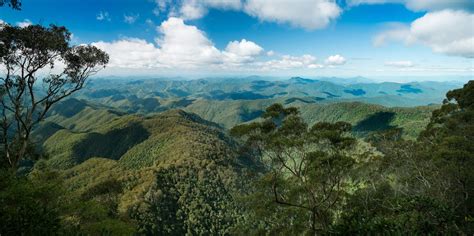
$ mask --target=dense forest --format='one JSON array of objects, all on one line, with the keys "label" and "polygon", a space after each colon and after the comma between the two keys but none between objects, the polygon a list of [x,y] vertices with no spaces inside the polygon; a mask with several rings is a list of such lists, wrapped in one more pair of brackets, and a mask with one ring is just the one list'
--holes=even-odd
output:
[{"label": "dense forest", "polygon": [[310,126],[302,119],[298,109],[275,104],[267,108],[260,121],[236,126],[228,132],[196,116],[176,109],[150,118],[133,117],[128,115],[115,119],[111,125],[100,124],[89,132],[71,133],[65,130],[56,133],[45,144],[49,158],[39,153],[32,169],[22,168],[16,170],[8,168],[3,158],[0,198],[2,202],[0,213],[2,220],[1,232],[6,235],[27,234],[152,234],[160,235],[181,234],[241,234],[245,235],[276,234],[287,235],[312,234],[472,234],[473,228],[473,150],[474,81],[470,81],[463,88],[450,91],[443,105],[434,111],[428,125],[415,140],[404,140],[398,128],[372,132],[364,138],[356,138],[351,132],[351,124],[344,122],[320,122]]},{"label": "dense forest", "polygon": [[[424,96],[418,94],[429,85],[404,85],[396,84],[344,86],[327,82],[295,78],[282,82],[244,82],[251,89],[245,92],[232,90],[231,85],[203,81],[179,82],[154,82],[155,97],[141,97],[118,90],[101,88],[100,82],[86,83],[110,62],[107,53],[91,45],[70,45],[71,34],[65,27],[33,25],[22,27],[2,24],[0,30],[0,62],[7,72],[0,79],[0,235],[380,235],[474,235],[474,80],[448,92],[441,105],[416,106],[437,99],[436,95]],[[386,107],[379,104],[396,104],[410,99],[414,101],[411,108]],[[20,9],[19,1],[0,1],[0,6]],[[128,92],[135,90],[137,95],[151,92],[129,84]],[[46,68],[61,70],[43,77],[39,72]]]}]

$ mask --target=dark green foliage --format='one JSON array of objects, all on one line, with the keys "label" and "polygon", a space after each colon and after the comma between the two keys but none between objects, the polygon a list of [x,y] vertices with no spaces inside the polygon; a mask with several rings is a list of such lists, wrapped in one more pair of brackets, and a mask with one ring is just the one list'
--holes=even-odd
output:
[{"label": "dark green foliage", "polygon": [[331,232],[339,234],[363,235],[372,234],[423,234],[446,234],[458,232],[454,223],[455,217],[453,210],[449,206],[442,202],[427,196],[397,196],[389,185],[382,185],[368,190],[361,190],[355,193],[349,201],[346,207],[342,209],[342,215],[339,223],[335,225],[331,228]]},{"label": "dark green foliage", "polygon": [[294,223],[287,222],[285,232],[293,234],[326,232],[337,216],[336,210],[340,207],[345,197],[349,192],[349,186],[351,182],[351,172],[355,169],[356,159],[350,156],[350,151],[356,146],[356,140],[349,135],[352,126],[346,122],[328,123],[318,123],[309,128],[299,115],[296,108],[285,108],[278,103],[268,107],[262,117],[266,119],[261,122],[238,126],[232,129],[230,133],[244,138],[250,154],[265,164],[266,171],[258,181],[260,187],[256,191],[254,199],[250,198],[250,206],[259,209],[257,215],[261,215],[253,221],[261,221],[261,225],[266,225],[264,230],[272,232],[281,229],[282,225],[268,225],[274,218],[282,220],[296,217]]},{"label": "dark green foliage", "polygon": [[230,192],[231,186],[227,186],[222,178],[229,178],[218,172],[220,167],[210,162],[202,162],[186,163],[186,164],[161,168],[155,173],[156,181],[147,192],[144,197],[144,202],[140,204],[132,211],[132,215],[138,222],[139,232],[150,235],[182,235],[186,234],[193,235],[219,235],[226,234],[236,220],[234,204]]},{"label": "dark green foliage", "polygon": [[1,170],[0,173],[0,218],[2,223],[0,225],[0,234],[5,235],[49,235],[57,233],[61,227],[60,220],[61,202],[58,196],[62,195],[62,191],[59,186],[58,182],[53,173],[48,173],[36,176],[30,180],[24,177],[20,177],[16,176],[9,171]]},{"label": "dark green foliage", "polygon": [[474,147],[473,143],[474,137],[474,81],[469,81],[463,88],[451,91],[447,93],[447,99],[444,104],[440,109],[433,112],[433,116],[427,128],[419,137],[420,147],[420,157],[433,163],[439,179],[440,176],[445,181],[445,185],[438,190],[447,192],[446,200],[459,217],[457,222],[469,233],[474,233],[474,197],[474,171]]},{"label": "dark green foliage", "polygon": [[[0,98],[0,110],[2,119],[0,125],[0,140],[4,155],[0,158],[13,169],[17,169],[20,162],[28,157],[27,153],[28,145],[32,142],[31,135],[34,127],[42,121],[52,106],[66,97],[83,88],[87,78],[97,72],[107,64],[109,59],[108,55],[96,47],[88,45],[70,46],[71,33],[64,27],[53,25],[46,27],[39,25],[32,25],[25,27],[2,25],[0,32],[0,65],[5,68],[5,72],[0,81],[2,92]],[[41,71],[54,68],[60,62],[64,65],[57,74],[40,75]],[[13,0],[8,2],[12,7],[19,6],[19,2]],[[6,2],[1,1],[1,6]]]},{"label": "dark green foliage", "polygon": [[[86,197],[80,198],[69,192],[63,182],[63,178],[58,172],[52,171],[38,165],[38,168],[29,174],[29,176],[15,176],[11,171],[2,169],[0,172],[0,219],[2,219],[2,224],[0,224],[0,234],[5,235],[55,235],[59,234],[74,235],[92,234],[96,235],[101,234],[120,234],[125,235],[132,234],[134,230],[130,224],[117,218],[108,212],[106,206]],[[106,192],[114,192],[108,187],[99,188],[91,190],[88,196],[103,194]]]},{"label": "dark green foliage", "polygon": [[150,135],[146,129],[141,124],[132,122],[126,126],[127,127],[114,129],[104,134],[91,132],[80,142],[73,147],[73,153],[76,163],[80,163],[92,157],[104,157],[116,160],[120,159],[129,149],[147,139]]},{"label": "dark green foliage", "polygon": [[[366,151],[361,157],[357,150],[349,147],[356,145],[357,141],[344,134],[352,128],[348,123],[318,123],[308,130],[306,124],[296,115],[285,116],[285,108],[279,105],[272,106],[264,121],[237,126],[230,131],[233,135],[244,138],[247,154],[256,157],[266,164],[266,172],[249,187],[251,193],[242,198],[242,204],[248,211],[243,220],[238,226],[247,234],[277,234],[281,235],[314,233],[354,235],[379,234],[472,234],[474,227],[473,215],[474,209],[473,193],[474,144],[474,82],[470,81],[463,89],[453,90],[447,94],[447,99],[442,107],[434,112],[429,124],[416,141],[407,141],[402,139],[402,130],[398,128],[382,129],[370,134],[367,138],[384,156],[373,155]],[[344,181],[336,182],[337,189],[333,189],[333,193],[339,193],[340,199],[325,207],[323,200],[316,207],[312,207],[311,201],[305,201],[311,194],[311,188],[317,189],[314,200],[328,192],[324,187],[318,187],[339,178]],[[309,170],[302,175],[291,167],[299,166],[299,160],[305,160],[302,166],[307,166]],[[300,184],[301,180],[309,181],[310,187]],[[312,225],[310,219],[316,219],[317,223]],[[332,195],[326,195],[328,200],[334,199]],[[378,122],[368,122],[369,126]]]},{"label": "dark green foliage", "polygon": [[371,132],[375,131],[388,130],[394,128],[391,124],[394,119],[396,114],[393,112],[378,112],[376,113],[371,115],[365,119],[359,122],[358,122],[356,126],[354,126],[354,131],[359,132]]},{"label": "dark green foliage", "polygon": [[[417,140],[404,140],[403,130],[392,125],[392,114],[379,114],[365,122],[366,129],[373,130],[366,139],[370,144],[351,135],[352,124],[338,121],[309,123],[302,116],[309,111],[276,104],[269,106],[257,121],[233,127],[229,132],[241,142],[241,146],[230,138],[215,124],[204,120],[193,114],[176,110],[149,117],[102,113],[102,107],[83,106],[79,112],[68,115],[55,110],[49,121],[67,125],[49,125],[38,133],[57,132],[46,140],[45,147],[52,158],[44,163],[54,166],[79,154],[82,158],[80,162],[61,166],[61,172],[49,172],[39,162],[27,178],[11,177],[0,179],[0,201],[6,202],[0,210],[1,218],[13,219],[24,218],[29,232],[20,230],[16,220],[0,226],[2,235],[11,232],[18,234],[37,231],[43,234],[130,235],[135,234],[158,235],[298,235],[331,234],[354,235],[473,234],[473,173],[473,85],[472,81],[462,89],[449,92],[445,104],[433,113],[430,123]],[[361,104],[337,104],[348,109],[357,115]],[[108,121],[96,121],[95,114],[106,114]],[[33,218],[15,209],[31,209]],[[242,147],[241,156],[236,155],[236,147]],[[91,118],[97,125],[89,125]]]}]

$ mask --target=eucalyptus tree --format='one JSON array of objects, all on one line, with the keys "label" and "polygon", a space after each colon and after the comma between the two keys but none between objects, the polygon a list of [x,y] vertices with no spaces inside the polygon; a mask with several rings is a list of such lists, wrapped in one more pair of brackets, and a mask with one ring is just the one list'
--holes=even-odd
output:
[{"label": "eucalyptus tree", "polygon": [[107,54],[94,46],[86,45],[71,46],[69,42],[72,34],[64,27],[53,25],[46,27],[39,25],[33,25],[26,27],[3,25],[0,29],[0,67],[1,71],[0,78],[0,135],[4,165],[14,169],[18,167],[20,160],[25,159],[30,147],[32,130],[39,122],[43,120],[50,109],[56,103],[83,88],[86,80],[103,68],[108,62],[109,58]]},{"label": "eucalyptus tree", "polygon": [[[309,127],[299,115],[297,108],[285,108],[280,104],[275,104],[267,108],[262,117],[264,121],[236,126],[231,130],[231,134],[243,139],[248,154],[258,158],[265,170],[263,175],[260,179],[256,197],[257,207],[268,213],[268,211],[279,212],[279,218],[283,220],[283,225],[276,227],[280,230],[286,230],[293,227],[297,227],[300,229],[292,229],[285,233],[292,234],[304,232],[314,234],[326,232],[336,217],[338,208],[343,202],[351,184],[351,172],[356,164],[356,160],[350,154],[357,141],[350,135],[351,125],[344,122],[330,123],[322,122]],[[273,202],[273,204],[262,204],[266,200]],[[279,231],[274,233],[280,234],[283,232]]]}]

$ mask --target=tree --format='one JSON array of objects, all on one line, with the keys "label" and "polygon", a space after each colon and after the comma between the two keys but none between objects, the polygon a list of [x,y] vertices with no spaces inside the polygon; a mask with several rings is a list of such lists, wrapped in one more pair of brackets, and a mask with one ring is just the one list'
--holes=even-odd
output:
[{"label": "tree", "polygon": [[30,136],[33,128],[44,119],[47,113],[54,104],[77,91],[82,89],[87,78],[96,73],[108,63],[109,58],[106,53],[93,46],[84,45],[74,46],[69,45],[71,33],[65,28],[53,25],[46,27],[39,25],[33,25],[23,28],[8,25],[4,25],[0,32],[0,65],[4,68],[4,73],[0,79],[0,87],[4,94],[0,98],[0,113],[1,117],[0,126],[2,132],[0,136],[3,152],[3,160],[8,167],[16,169],[21,161],[27,157],[27,151],[31,143]]},{"label": "tree", "polygon": [[[300,117],[296,108],[285,108],[280,104],[275,104],[267,108],[263,115],[264,121],[236,126],[231,131],[232,135],[243,138],[249,154],[259,159],[264,165],[265,173],[259,181],[262,186],[256,196],[259,203],[257,208],[269,207],[271,211],[277,212],[281,209],[288,209],[288,215],[280,215],[286,222],[286,228],[302,226],[303,229],[291,230],[286,233],[291,234],[309,232],[313,234],[327,232],[335,218],[338,207],[342,204],[348,192],[351,181],[351,173],[356,165],[356,157],[350,153],[356,145],[356,140],[350,136],[351,125],[345,122],[329,123],[324,122],[318,123],[310,128]],[[270,200],[277,205],[260,204],[265,198]],[[272,205],[277,209],[271,209]]]},{"label": "tree", "polygon": [[418,140],[420,142],[419,155],[422,160],[426,160],[432,162],[436,168],[436,174],[431,182],[437,183],[441,178],[444,183],[441,187],[432,190],[436,193],[445,193],[436,197],[445,201],[455,210],[458,217],[458,222],[464,229],[467,234],[474,234],[474,197],[474,171],[474,129],[474,82],[472,79],[462,88],[450,91],[447,94],[443,106],[439,109],[434,111],[430,122],[425,131],[422,132]]},{"label": "tree", "polygon": [[375,171],[378,177],[374,178],[370,188],[357,189],[348,201],[346,207],[342,209],[341,219],[332,231],[347,234],[448,234],[471,235],[474,231],[474,202],[472,197],[474,193],[474,175],[472,171],[474,167],[474,81],[469,81],[463,88],[454,90],[447,93],[447,98],[442,106],[433,112],[430,122],[416,141],[402,140],[399,130],[391,130],[374,134],[369,139],[384,155]]},{"label": "tree", "polygon": [[20,0],[0,0],[0,7],[4,7],[2,6],[6,5],[12,8],[13,9],[17,10],[21,10],[21,5],[22,5]]}]

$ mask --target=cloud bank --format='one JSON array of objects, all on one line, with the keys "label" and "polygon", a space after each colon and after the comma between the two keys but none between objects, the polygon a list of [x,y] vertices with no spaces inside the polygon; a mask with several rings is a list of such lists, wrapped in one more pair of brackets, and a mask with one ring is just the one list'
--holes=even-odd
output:
[{"label": "cloud bank", "polygon": [[[109,42],[100,41],[91,44],[109,53],[110,57],[109,67],[114,68],[125,68],[136,69],[145,68],[149,69],[158,68],[189,69],[239,69],[265,71],[273,70],[304,69],[318,69],[325,66],[317,63],[317,59],[313,55],[293,56],[289,55],[275,56],[273,51],[265,52],[264,48],[255,42],[245,39],[230,41],[224,49],[218,49],[203,31],[202,31],[195,26],[186,24],[182,18],[171,17],[156,28],[158,35],[153,44],[145,40],[134,38],[124,38],[120,40]],[[333,65],[341,65],[345,63],[345,58],[339,55],[328,57],[327,63]],[[273,59],[261,60],[265,57],[274,57]]]},{"label": "cloud bank", "polygon": [[401,41],[408,45],[418,43],[428,46],[435,52],[455,56],[470,58],[474,58],[474,14],[459,10],[447,10],[432,12],[426,14],[422,17],[417,19],[408,26],[401,25],[380,33],[374,39],[374,45],[379,46],[383,45],[391,41]]},{"label": "cloud bank", "polygon": [[331,22],[338,18],[343,11],[338,5],[335,0],[299,0],[295,1],[281,0],[248,0],[244,1],[238,0],[182,0],[178,1],[166,0],[155,0],[156,4],[154,11],[157,16],[168,11],[169,16],[181,18],[185,20],[193,20],[201,18],[206,15],[209,8],[228,10],[241,11],[262,21],[279,23],[284,24],[288,24],[293,26],[310,30],[325,28]]}]

